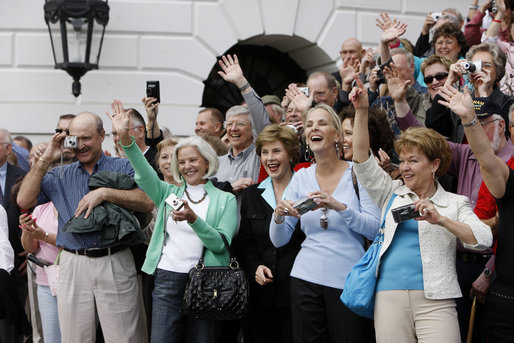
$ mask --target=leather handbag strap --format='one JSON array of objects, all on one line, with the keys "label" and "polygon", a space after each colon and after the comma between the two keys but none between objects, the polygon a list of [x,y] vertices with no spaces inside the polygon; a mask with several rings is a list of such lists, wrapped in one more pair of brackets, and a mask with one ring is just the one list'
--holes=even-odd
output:
[{"label": "leather handbag strap", "polygon": [[[228,252],[230,259],[230,266],[232,267],[233,265],[238,267],[239,266],[235,257],[233,257],[232,253],[229,246],[228,242],[226,238],[222,233],[218,231],[218,232],[222,239],[226,249]],[[202,255],[197,264],[197,268],[204,265],[204,259],[206,248],[204,245],[203,248]]]}]

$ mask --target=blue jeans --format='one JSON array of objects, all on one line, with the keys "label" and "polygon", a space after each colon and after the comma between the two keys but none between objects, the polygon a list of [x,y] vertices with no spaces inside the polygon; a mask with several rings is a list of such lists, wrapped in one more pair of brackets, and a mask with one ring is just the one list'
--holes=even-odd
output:
[{"label": "blue jeans", "polygon": [[46,343],[61,343],[61,338],[60,329],[58,316],[57,299],[56,297],[52,296],[49,286],[37,285],[37,292],[38,304],[41,317],[44,341]]},{"label": "blue jeans", "polygon": [[185,335],[187,337],[186,342],[196,342],[201,343],[210,342],[214,342],[219,331],[219,325],[217,322],[191,319],[186,318],[181,312],[182,303],[185,289],[189,278],[187,273],[180,273],[157,269],[155,276],[155,284],[152,296],[152,319],[151,342],[157,343],[166,342],[172,343],[177,342],[182,342]]}]

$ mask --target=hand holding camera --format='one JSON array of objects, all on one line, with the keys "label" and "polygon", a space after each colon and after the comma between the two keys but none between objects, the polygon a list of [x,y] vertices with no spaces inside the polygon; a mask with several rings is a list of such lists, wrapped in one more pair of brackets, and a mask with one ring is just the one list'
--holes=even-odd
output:
[{"label": "hand holding camera", "polygon": [[179,199],[175,194],[171,193],[166,200],[166,202],[172,209],[172,219],[177,222],[186,220],[189,224],[193,224],[198,218],[196,214],[189,206],[188,201]]}]

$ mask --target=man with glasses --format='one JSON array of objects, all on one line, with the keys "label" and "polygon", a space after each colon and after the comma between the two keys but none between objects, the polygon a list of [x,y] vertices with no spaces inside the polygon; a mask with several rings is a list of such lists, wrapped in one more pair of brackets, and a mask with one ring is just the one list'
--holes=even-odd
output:
[{"label": "man with glasses", "polygon": [[228,181],[230,182],[238,200],[241,198],[237,192],[245,189],[250,185],[257,182],[259,173],[260,161],[258,156],[255,151],[252,117],[247,107],[237,105],[230,108],[226,113],[226,120],[224,125],[227,132],[227,136],[230,144],[229,150],[227,154],[219,157],[219,168],[216,177],[219,181]]}]

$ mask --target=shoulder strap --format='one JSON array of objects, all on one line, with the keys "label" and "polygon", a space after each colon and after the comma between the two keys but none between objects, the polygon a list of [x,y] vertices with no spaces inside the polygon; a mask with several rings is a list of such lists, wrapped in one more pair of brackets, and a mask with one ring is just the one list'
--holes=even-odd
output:
[{"label": "shoulder strap", "polygon": [[396,195],[394,192],[392,196],[390,199],[387,207],[384,213],[380,228],[382,228],[382,230],[385,226],[385,219],[388,212],[392,204],[394,199],[395,199]]},{"label": "shoulder strap", "polygon": [[[229,255],[231,263],[234,261],[235,261],[235,259],[232,255],[228,242],[226,238],[223,234],[218,231],[218,232],[222,239],[224,243],[226,249]],[[202,256],[198,262],[198,265],[203,265],[204,263],[204,259],[206,248],[207,247],[203,246]]]},{"label": "shoulder strap", "polygon": [[359,201],[360,203],[360,195],[359,191],[357,178],[352,165],[351,169],[351,173],[353,186],[356,194]]}]

